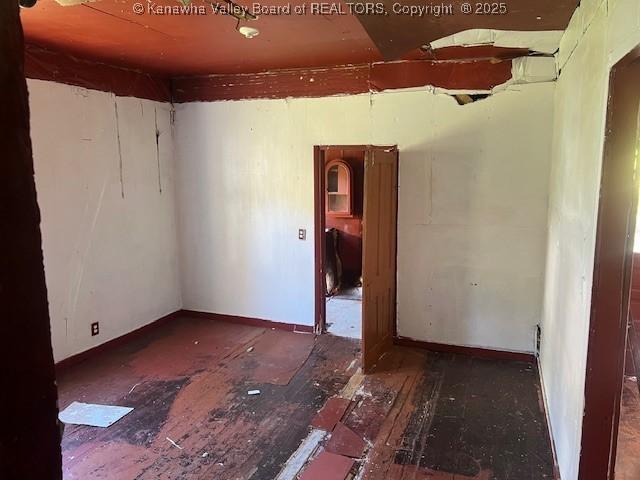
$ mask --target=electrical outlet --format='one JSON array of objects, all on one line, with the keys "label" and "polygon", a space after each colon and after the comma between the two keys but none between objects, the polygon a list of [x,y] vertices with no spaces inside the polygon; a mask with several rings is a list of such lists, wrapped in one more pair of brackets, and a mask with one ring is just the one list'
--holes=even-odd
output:
[{"label": "electrical outlet", "polygon": [[539,356],[541,344],[541,327],[538,323],[538,325],[536,325],[535,334],[535,353]]},{"label": "electrical outlet", "polygon": [[306,229],[299,229],[298,234],[299,241],[300,240],[306,240]]},{"label": "electrical outlet", "polygon": [[91,324],[91,335],[94,336],[98,335],[99,333],[99,322],[95,322]]}]

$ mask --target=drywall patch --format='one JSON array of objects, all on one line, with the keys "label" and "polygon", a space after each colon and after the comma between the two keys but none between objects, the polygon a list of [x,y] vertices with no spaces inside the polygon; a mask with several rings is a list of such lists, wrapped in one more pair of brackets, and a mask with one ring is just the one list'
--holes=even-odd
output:
[{"label": "drywall patch", "polygon": [[551,82],[557,80],[558,74],[554,57],[522,57],[512,60],[512,80],[507,83],[516,84]]}]

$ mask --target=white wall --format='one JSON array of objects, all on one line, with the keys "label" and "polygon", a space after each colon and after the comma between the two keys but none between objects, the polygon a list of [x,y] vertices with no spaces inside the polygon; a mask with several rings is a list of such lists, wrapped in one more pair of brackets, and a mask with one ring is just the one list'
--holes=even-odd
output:
[{"label": "white wall", "polygon": [[636,227],[634,239],[634,253],[640,253],[640,209],[638,209],[636,219]]},{"label": "white wall", "polygon": [[541,368],[558,459],[563,480],[576,480],[579,462],[590,307],[597,211],[608,86],[608,69],[640,41],[640,3],[636,0],[583,0],[562,40],[558,60],[561,71],[555,94],[555,121],[550,196],[548,251],[543,314],[543,339],[541,353]]},{"label": "white wall", "polygon": [[[145,325],[181,307],[176,235],[172,128],[170,122],[170,105],[132,98],[117,98],[112,94],[31,79],[28,83],[30,96],[31,122],[37,194],[41,211],[44,259],[50,310],[54,356],[57,361]],[[122,199],[115,109],[116,101],[118,111],[124,197]],[[155,133],[155,111],[161,134],[159,138],[161,194],[159,188]],[[90,323],[100,321],[100,335],[90,336]]]},{"label": "white wall", "polygon": [[[176,134],[179,224],[184,308],[310,325],[314,323],[313,266],[313,146],[324,144],[398,144],[400,149],[398,275],[398,330],[400,335],[437,342],[531,352],[534,344],[534,327],[540,321],[545,255],[548,183],[554,83],[515,86],[486,100],[462,107],[451,98],[424,90],[314,99],[262,100],[184,104],[176,106]],[[297,228],[307,228],[307,242],[297,240]]]}]

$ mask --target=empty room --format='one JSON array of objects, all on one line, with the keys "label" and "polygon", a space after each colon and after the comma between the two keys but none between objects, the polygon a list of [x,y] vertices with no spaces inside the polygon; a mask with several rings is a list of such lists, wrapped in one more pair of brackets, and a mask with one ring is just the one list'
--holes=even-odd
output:
[{"label": "empty room", "polygon": [[640,473],[640,241],[638,161],[640,149],[640,2],[636,0],[510,0],[506,2],[342,2],[201,0],[6,0],[0,5],[1,193],[0,278],[3,421],[0,430],[0,478],[10,480],[176,479],[281,480],[639,480]]}]

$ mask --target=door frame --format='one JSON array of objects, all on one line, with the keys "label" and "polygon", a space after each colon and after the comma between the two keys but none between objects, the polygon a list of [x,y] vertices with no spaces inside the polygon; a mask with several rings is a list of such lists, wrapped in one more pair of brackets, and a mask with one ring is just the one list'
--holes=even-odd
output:
[{"label": "door frame", "polygon": [[[367,145],[315,145],[314,150],[314,250],[315,254],[314,265],[315,313],[314,330],[316,334],[326,334],[326,304],[324,266],[325,248],[324,237],[325,213],[325,157],[324,153],[328,149],[360,149],[366,152],[381,149],[387,150],[391,149],[398,151],[397,145],[389,146]],[[396,200],[396,223],[395,227],[396,241],[396,250],[394,254],[396,258],[396,272],[395,279],[396,301],[394,306],[393,323],[393,337],[397,337],[397,248],[398,226],[397,207],[398,203]],[[399,154],[396,166],[399,171]],[[366,183],[363,189],[363,196],[365,195]],[[396,199],[399,192],[396,188]],[[363,294],[365,287],[363,282]]]},{"label": "door frame", "polygon": [[[633,254],[633,245],[638,197],[638,180],[633,159],[624,154],[632,140],[623,135],[621,125],[628,126],[635,114],[626,108],[635,108],[636,127],[635,142],[640,141],[637,124],[640,91],[626,90],[640,72],[640,45],[614,66],[610,71],[608,102],[598,212],[589,334],[584,395],[585,399],[582,430],[579,472],[579,480],[614,479],[627,334]],[[625,179],[635,179],[636,180],[625,183]]]}]

